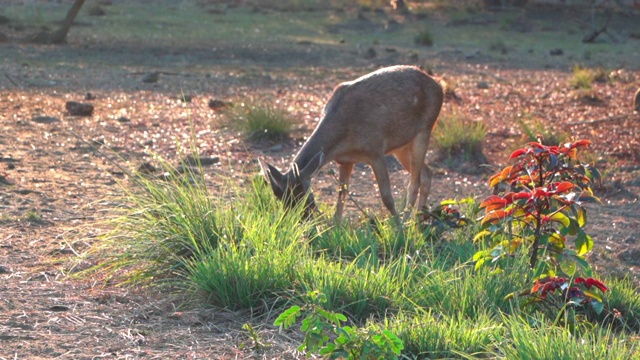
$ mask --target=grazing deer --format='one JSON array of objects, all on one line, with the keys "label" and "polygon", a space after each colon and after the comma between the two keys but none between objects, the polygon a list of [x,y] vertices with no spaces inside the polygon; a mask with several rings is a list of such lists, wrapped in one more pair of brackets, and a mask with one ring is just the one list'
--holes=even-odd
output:
[{"label": "grazing deer", "polygon": [[350,82],[345,82],[336,87],[324,109],[322,119],[312,134],[295,157],[289,170],[283,174],[271,165],[260,162],[263,172],[275,195],[289,206],[299,203],[306,197],[305,216],[309,215],[316,207],[313,196],[309,191],[312,176],[323,166],[331,161],[337,161],[339,168],[339,190],[335,216],[337,223],[341,220],[345,200],[348,193],[349,180],[355,163],[362,162],[369,164],[375,175],[383,203],[393,216],[398,218],[392,195],[389,177],[384,158],[388,154],[393,154],[411,175],[408,189],[406,209],[413,207],[419,194],[418,209],[425,205],[430,189],[432,173],[425,160],[431,132],[435,125],[443,102],[443,89],[437,82],[419,68],[411,66],[393,66],[380,69]]}]

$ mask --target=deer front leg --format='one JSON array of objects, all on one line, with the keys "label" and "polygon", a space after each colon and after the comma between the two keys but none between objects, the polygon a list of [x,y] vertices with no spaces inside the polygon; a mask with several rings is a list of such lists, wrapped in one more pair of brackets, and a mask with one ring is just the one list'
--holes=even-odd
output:
[{"label": "deer front leg", "polygon": [[405,210],[403,220],[406,221],[409,217],[419,192],[418,209],[421,209],[426,202],[426,197],[428,196],[431,180],[431,172],[426,163],[422,163],[420,167],[416,169],[412,160],[414,157],[412,151],[412,145],[409,145],[394,152],[395,156],[410,174],[410,181],[407,190],[407,202],[405,206]]},{"label": "deer front leg", "polygon": [[373,159],[370,165],[372,168],[375,175],[382,200],[385,206],[396,219],[399,219],[397,213],[392,195],[389,177],[383,155],[379,157],[374,159]]},{"label": "deer front leg", "polygon": [[353,169],[354,163],[339,163],[339,182],[338,199],[336,207],[336,211],[334,216],[334,220],[337,224],[341,221],[343,210],[347,195],[348,195],[350,178]]}]

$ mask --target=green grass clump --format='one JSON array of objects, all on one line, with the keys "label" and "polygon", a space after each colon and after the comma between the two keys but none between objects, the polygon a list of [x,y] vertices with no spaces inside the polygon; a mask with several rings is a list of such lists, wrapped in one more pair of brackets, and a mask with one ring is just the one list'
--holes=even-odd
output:
[{"label": "green grass clump", "polygon": [[280,141],[288,138],[292,130],[293,123],[286,112],[281,108],[265,104],[258,103],[246,104],[243,103],[230,109],[228,116],[229,125],[238,130],[250,141],[256,142],[263,141]]},{"label": "green grass clump", "polygon": [[547,123],[526,112],[524,115],[519,115],[517,119],[518,123],[519,123],[526,142],[536,142],[540,140],[542,144],[550,146],[555,146],[565,142],[568,138],[567,134],[559,129],[552,126],[550,122]]},{"label": "green grass clump", "polygon": [[509,48],[506,43],[502,40],[498,39],[490,43],[489,48],[490,50],[494,52],[498,52],[502,54],[506,54],[509,52]]},{"label": "green grass clump", "polygon": [[482,143],[486,136],[486,128],[482,122],[474,121],[456,111],[449,113],[441,114],[433,134],[433,136],[440,153],[446,157],[451,157],[463,155],[465,159],[472,159],[482,152]]},{"label": "green grass clump", "polygon": [[[274,314],[292,304],[304,305],[309,292],[320,292],[326,300],[321,305],[329,311],[346,314],[349,325],[390,330],[403,341],[408,358],[470,358],[479,357],[502,359],[525,358],[538,359],[637,358],[640,345],[630,340],[638,333],[640,306],[638,292],[628,281],[611,282],[612,290],[606,297],[610,308],[616,307],[621,314],[608,313],[588,324],[577,320],[565,327],[554,325],[554,320],[542,316],[532,308],[521,307],[518,297],[508,299],[507,294],[527,287],[529,270],[526,256],[513,257],[500,274],[490,275],[491,268],[474,269],[473,254],[484,245],[470,242],[479,225],[447,230],[442,236],[411,223],[399,227],[392,219],[334,226],[321,219],[301,221],[303,207],[287,211],[274,197],[263,178],[255,177],[211,190],[204,185],[203,171],[177,172],[165,165],[168,176],[158,179],[133,175],[135,186],[125,190],[110,226],[112,230],[99,238],[89,256],[100,263],[93,269],[125,282],[136,282],[154,286],[169,285],[215,307],[231,309],[252,309],[253,314]],[[477,218],[476,207],[470,206],[465,216],[470,219]]]},{"label": "green grass clump", "polygon": [[26,221],[28,222],[39,223],[43,221],[43,217],[42,216],[37,210],[33,209],[29,210],[23,214],[22,218]]},{"label": "green grass clump", "polygon": [[434,42],[432,34],[427,30],[423,30],[414,37],[414,42],[419,45],[426,46],[433,46]]},{"label": "green grass clump", "polygon": [[602,71],[599,71],[579,66],[575,66],[573,69],[571,79],[570,77],[569,83],[570,87],[574,89],[590,90],[592,88],[593,82],[598,79],[602,79]]},{"label": "green grass clump", "polygon": [[495,358],[518,359],[540,359],[547,360],[564,359],[568,360],[579,359],[627,359],[640,357],[640,343],[631,336],[624,334],[616,334],[606,327],[593,327],[575,330],[551,325],[542,319],[535,317],[524,318],[512,317],[504,319],[503,325],[506,330],[503,335],[495,338],[495,345],[498,350],[492,351]]},{"label": "green grass clump", "polygon": [[431,358],[435,359],[448,358],[461,358],[461,354],[480,354],[492,346],[495,338],[501,336],[505,329],[500,322],[486,313],[480,314],[471,322],[463,316],[448,316],[435,313],[429,310],[419,314],[401,313],[384,325],[404,341],[405,353],[414,354],[421,354],[421,358]]}]

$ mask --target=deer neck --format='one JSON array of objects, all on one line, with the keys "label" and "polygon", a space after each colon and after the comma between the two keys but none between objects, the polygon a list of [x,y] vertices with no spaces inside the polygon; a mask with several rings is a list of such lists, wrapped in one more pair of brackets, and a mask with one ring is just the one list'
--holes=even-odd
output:
[{"label": "deer neck", "polygon": [[299,169],[304,169],[308,164],[317,154],[322,152],[324,156],[321,166],[322,166],[332,160],[327,155],[331,145],[326,138],[326,132],[322,131],[318,131],[321,127],[320,125],[304,144],[300,150],[296,155],[293,161]]}]

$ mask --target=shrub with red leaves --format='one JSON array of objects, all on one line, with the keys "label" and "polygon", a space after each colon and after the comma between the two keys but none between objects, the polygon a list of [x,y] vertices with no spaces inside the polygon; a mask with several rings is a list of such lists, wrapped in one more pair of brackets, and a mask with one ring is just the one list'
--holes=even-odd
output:
[{"label": "shrub with red leaves", "polygon": [[[477,269],[487,264],[492,264],[496,271],[500,270],[501,259],[514,256],[523,248],[529,252],[529,265],[533,272],[534,286],[520,295],[535,295],[534,300],[543,302],[549,294],[561,290],[565,299],[577,304],[598,302],[594,309],[602,309],[600,297],[589,291],[593,286],[604,292],[608,289],[604,283],[592,278],[592,270],[585,257],[593,248],[593,240],[583,229],[586,224],[587,212],[583,206],[584,202],[600,202],[591,189],[591,183],[601,181],[599,172],[593,165],[581,163],[578,159],[578,149],[590,146],[589,140],[580,140],[555,146],[547,146],[535,141],[513,152],[509,159],[516,161],[490,177],[489,184],[496,192],[481,202],[480,207],[485,213],[481,220],[481,230],[473,240],[485,240],[488,246],[474,255]],[[586,278],[574,277],[579,273],[585,274]],[[572,241],[574,246],[567,246]]]}]

